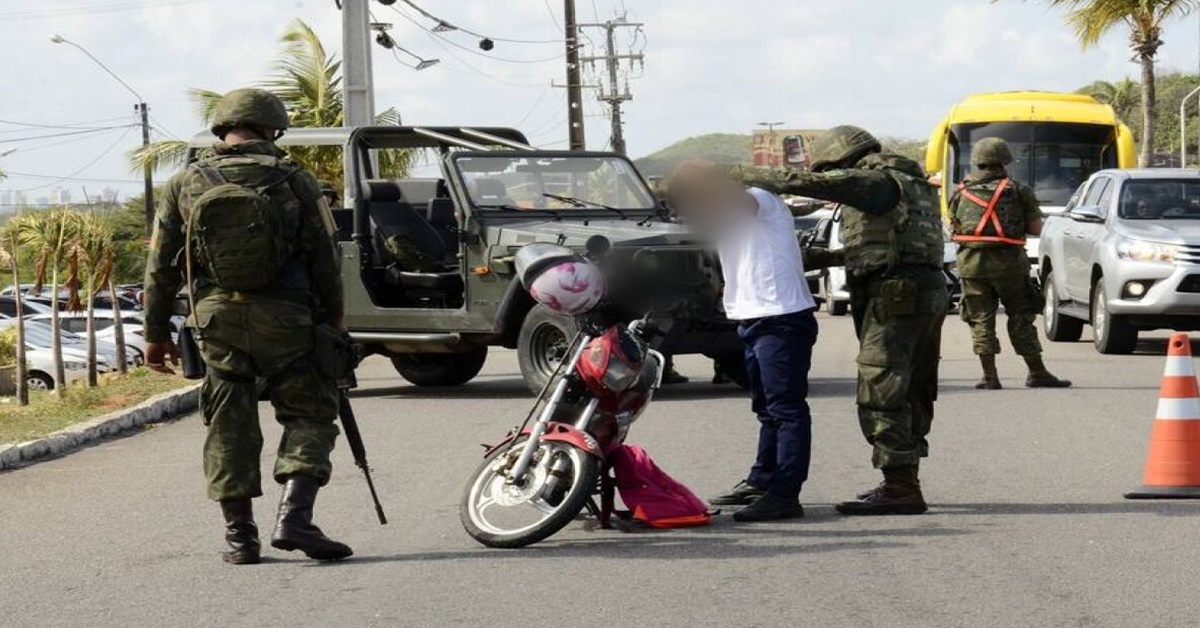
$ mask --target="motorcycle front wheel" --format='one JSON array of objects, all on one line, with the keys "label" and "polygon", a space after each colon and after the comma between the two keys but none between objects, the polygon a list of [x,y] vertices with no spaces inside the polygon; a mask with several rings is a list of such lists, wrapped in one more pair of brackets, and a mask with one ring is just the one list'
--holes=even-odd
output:
[{"label": "motorcycle front wheel", "polygon": [[556,533],[581,512],[598,481],[600,461],[594,456],[563,441],[544,441],[540,443],[522,482],[516,483],[510,481],[506,474],[520,455],[527,438],[521,438],[511,445],[490,454],[475,472],[465,490],[460,508],[460,519],[468,534],[483,545],[495,548],[519,548],[538,542]]}]

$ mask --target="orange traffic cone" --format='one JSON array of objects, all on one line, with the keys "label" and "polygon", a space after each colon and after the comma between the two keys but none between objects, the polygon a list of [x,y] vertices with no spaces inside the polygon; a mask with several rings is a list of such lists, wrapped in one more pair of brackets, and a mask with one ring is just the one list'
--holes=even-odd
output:
[{"label": "orange traffic cone", "polygon": [[1168,351],[1142,486],[1139,490],[1124,494],[1127,499],[1200,499],[1200,396],[1190,348],[1190,339],[1187,333],[1174,333],[1168,343]]}]

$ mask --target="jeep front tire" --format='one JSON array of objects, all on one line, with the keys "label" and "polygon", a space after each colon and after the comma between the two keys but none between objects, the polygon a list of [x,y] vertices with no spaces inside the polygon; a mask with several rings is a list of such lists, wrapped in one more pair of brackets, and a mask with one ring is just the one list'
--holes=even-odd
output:
[{"label": "jeep front tire", "polygon": [[487,346],[476,346],[464,352],[446,353],[400,354],[391,358],[392,365],[402,377],[414,385],[424,387],[444,387],[461,385],[473,379],[479,372],[485,363],[488,351]]},{"label": "jeep front tire", "polygon": [[517,350],[520,370],[528,389],[535,394],[539,394],[563,360],[567,359],[570,346],[578,331],[578,327],[572,317],[556,313],[542,305],[537,305],[528,312],[519,331]]}]

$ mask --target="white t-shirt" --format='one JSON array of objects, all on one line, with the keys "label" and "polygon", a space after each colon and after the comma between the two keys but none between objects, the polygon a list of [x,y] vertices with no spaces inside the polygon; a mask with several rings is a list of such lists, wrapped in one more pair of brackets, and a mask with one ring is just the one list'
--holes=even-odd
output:
[{"label": "white t-shirt", "polygon": [[725,284],[723,302],[727,317],[732,320],[745,320],[792,313],[816,307],[805,278],[801,251],[795,231],[794,218],[780,197],[759,188],[749,188],[748,192],[759,202],[756,215],[732,220],[719,238],[717,245]]}]

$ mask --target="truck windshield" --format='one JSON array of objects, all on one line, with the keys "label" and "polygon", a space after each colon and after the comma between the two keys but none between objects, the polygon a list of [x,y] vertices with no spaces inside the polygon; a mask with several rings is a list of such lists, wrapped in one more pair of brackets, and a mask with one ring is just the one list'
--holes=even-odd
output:
[{"label": "truck windshield", "polygon": [[1125,183],[1120,196],[1119,214],[1121,218],[1135,220],[1186,219],[1200,219],[1200,178],[1188,178],[1186,179],[1162,179],[1130,180]]},{"label": "truck windshield", "polygon": [[1050,122],[997,122],[953,125],[951,138],[954,163],[953,173],[955,182],[961,181],[971,169],[969,156],[975,143],[984,138],[997,137],[1005,140],[1013,151],[1014,161],[1007,169],[1009,176],[1033,188],[1040,203],[1045,206],[1061,207],[1066,204],[1077,187],[1096,171],[1117,166],[1117,156],[1115,130],[1112,125]]},{"label": "truck windshield", "polygon": [[519,155],[487,156],[472,155],[456,157],[453,162],[474,205],[479,209],[500,211],[541,210],[582,211],[592,209],[640,210],[653,211],[656,206],[655,198],[628,161],[613,156],[527,156]]}]

